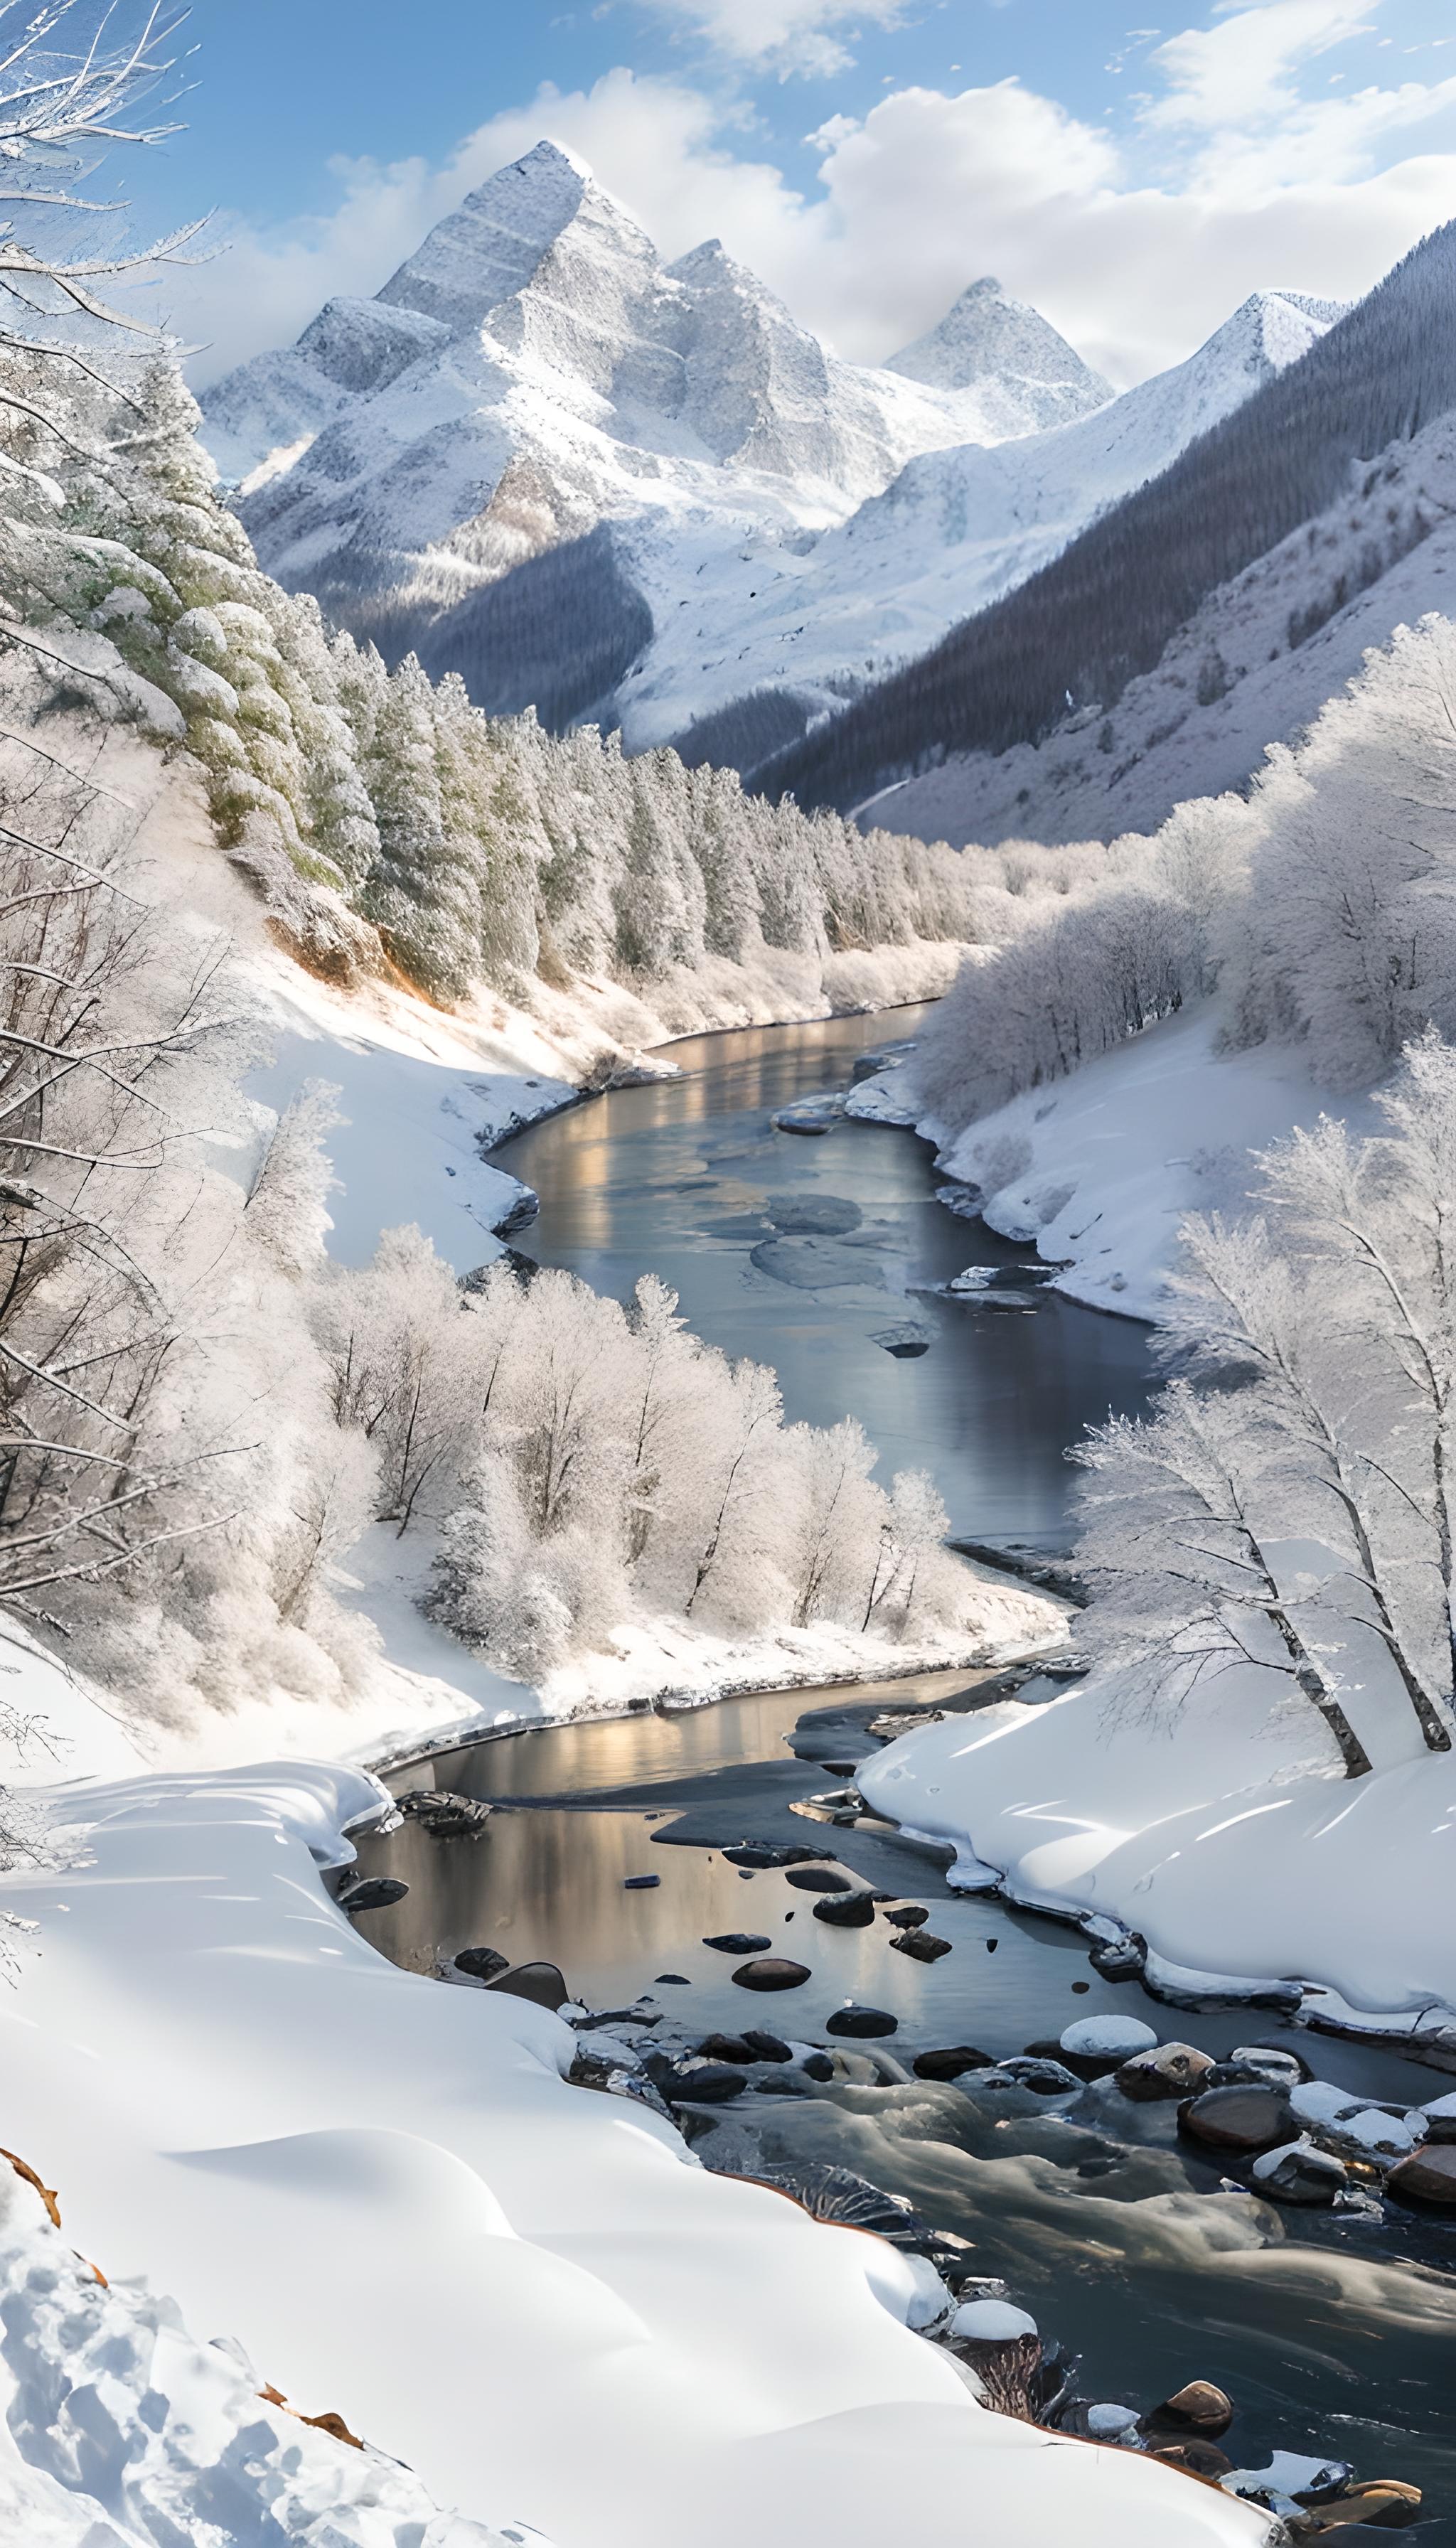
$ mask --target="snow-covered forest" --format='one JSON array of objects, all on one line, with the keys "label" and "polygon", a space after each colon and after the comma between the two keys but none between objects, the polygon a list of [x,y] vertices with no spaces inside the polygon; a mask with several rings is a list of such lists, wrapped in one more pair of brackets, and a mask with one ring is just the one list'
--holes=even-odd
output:
[{"label": "snow-covered forest", "polygon": [[1451,893],[1456,717],[1456,625],[1433,614],[1368,658],[1362,677],[1327,704],[1299,748],[1273,748],[1248,801],[1232,795],[1181,805],[1155,835],[1049,849],[1008,845],[997,854],[1001,873],[1022,901],[1018,928],[1003,928],[993,951],[966,961],[915,1065],[928,1113],[953,1136],[1022,1091],[1053,1082],[1199,997],[1215,997],[1225,1049],[1285,1046],[1307,1064],[1314,1084],[1332,1093],[1366,1090],[1385,1076],[1427,1022],[1456,1032],[1456,930]]}]

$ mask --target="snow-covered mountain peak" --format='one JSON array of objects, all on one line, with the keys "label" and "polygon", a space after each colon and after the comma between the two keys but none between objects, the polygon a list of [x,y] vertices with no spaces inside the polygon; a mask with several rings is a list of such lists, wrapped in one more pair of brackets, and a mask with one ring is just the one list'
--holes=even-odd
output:
[{"label": "snow-covered mountain peak", "polygon": [[960,390],[993,378],[1046,393],[1036,422],[1049,426],[1105,404],[1113,395],[1110,385],[1088,367],[1059,333],[1036,310],[1005,291],[998,278],[986,276],[968,286],[938,325],[892,358],[884,368],[938,389]]},{"label": "snow-covered mountain peak", "polygon": [[1252,293],[1207,342],[1194,359],[1208,370],[1243,371],[1257,384],[1297,360],[1345,313],[1347,305],[1296,292],[1265,290]]},{"label": "snow-covered mountain peak", "polygon": [[492,311],[526,289],[568,229],[582,221],[592,230],[650,250],[650,245],[627,214],[597,184],[587,164],[560,144],[544,139],[522,158],[494,173],[434,228],[382,288],[377,300],[435,318],[459,333],[475,326]]}]

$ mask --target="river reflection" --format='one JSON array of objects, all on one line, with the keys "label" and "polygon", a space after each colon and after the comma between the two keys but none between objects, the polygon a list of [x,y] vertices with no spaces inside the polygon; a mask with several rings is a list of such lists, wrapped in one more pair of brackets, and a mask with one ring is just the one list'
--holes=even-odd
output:
[{"label": "river reflection", "polygon": [[[770,1116],[793,1098],[848,1084],[856,1054],[917,1032],[925,1009],[692,1039],[671,1047],[679,1078],[615,1092],[529,1129],[494,1154],[540,1195],[540,1216],[516,1241],[524,1251],[625,1301],[642,1272],[655,1271],[676,1288],[688,1323],[710,1343],[776,1367],[789,1419],[829,1424],[854,1413],[879,1449],[882,1481],[904,1466],[932,1469],[958,1536],[1051,1548],[1066,1543],[1067,1447],[1088,1423],[1143,1405],[1150,1373],[1144,1328],[1045,1295],[1034,1310],[993,1311],[923,1297],[915,1286],[943,1281],[971,1262],[1017,1265],[1030,1254],[936,1205],[930,1150],[907,1133],[843,1121],[816,1138],[774,1132]],[[753,1261],[783,1206],[841,1204],[844,1228],[821,1252],[830,1279],[802,1289]],[[930,1350],[918,1359],[895,1359],[873,1338],[909,1320],[924,1327]],[[780,1266],[805,1271],[802,1241],[775,1254]]]}]

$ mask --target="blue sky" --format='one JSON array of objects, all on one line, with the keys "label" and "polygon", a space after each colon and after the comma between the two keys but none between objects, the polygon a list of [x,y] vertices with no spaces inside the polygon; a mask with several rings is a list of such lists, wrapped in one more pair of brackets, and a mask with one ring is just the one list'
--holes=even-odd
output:
[{"label": "blue sky", "polygon": [[1157,26],[1103,0],[625,0],[566,10],[547,0],[193,0],[186,132],[125,170],[136,228],[154,232],[212,207],[223,256],[163,287],[178,324],[207,348],[193,366],[199,379],[296,332],[331,291],[371,291],[466,189],[548,131],[579,148],[671,255],[715,231],[844,352],[873,360],[932,321],[966,281],[996,270],[1123,381],[1184,354],[1253,287],[1274,283],[1343,296],[1364,289],[1424,229],[1456,214],[1456,23],[1451,0],[1185,0]]}]

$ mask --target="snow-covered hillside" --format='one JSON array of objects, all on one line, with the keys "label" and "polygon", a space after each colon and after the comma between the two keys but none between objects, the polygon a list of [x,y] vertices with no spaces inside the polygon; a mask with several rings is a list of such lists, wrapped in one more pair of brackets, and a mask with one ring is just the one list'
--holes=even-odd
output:
[{"label": "snow-covered hillside", "polygon": [[[843,697],[846,680],[872,680],[930,648],[957,621],[1022,582],[1061,549],[1099,511],[1165,468],[1180,451],[1310,347],[1341,314],[1339,305],[1290,293],[1253,295],[1188,361],[1138,385],[1100,410],[1019,438],[937,450],[911,460],[886,491],[803,547],[773,556],[746,543],[689,621],[695,642],[688,647],[671,617],[658,616],[655,640],[621,688],[620,704],[628,739],[648,741],[682,731],[689,719],[756,688],[789,688],[802,710],[821,711]],[[968,301],[984,313],[977,286],[943,325],[948,331]],[[639,559],[644,588],[652,584],[652,557]],[[929,363],[935,338],[914,350]],[[725,720],[723,741],[737,740]]]},{"label": "snow-covered hillside", "polygon": [[1365,653],[1432,609],[1449,611],[1456,592],[1456,417],[1446,414],[1352,472],[1350,487],[1336,503],[1213,593],[1170,642],[1155,670],[1131,682],[1111,716],[1083,709],[1041,745],[1019,745],[1004,754],[958,757],[880,793],[860,811],[879,827],[961,844],[1021,838],[1059,842],[1154,830],[1178,802],[1243,785],[1272,742],[1292,739],[1358,671]]}]

